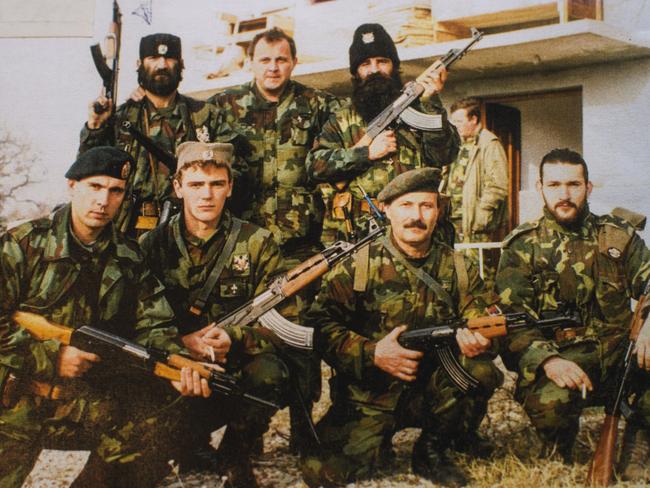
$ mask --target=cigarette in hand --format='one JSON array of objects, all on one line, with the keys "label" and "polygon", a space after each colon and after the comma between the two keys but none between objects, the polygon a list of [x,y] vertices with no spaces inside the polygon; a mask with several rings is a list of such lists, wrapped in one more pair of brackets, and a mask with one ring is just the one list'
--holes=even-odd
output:
[{"label": "cigarette in hand", "polygon": [[582,399],[585,400],[586,400],[587,390],[586,391],[586,386],[583,382],[582,387]]}]

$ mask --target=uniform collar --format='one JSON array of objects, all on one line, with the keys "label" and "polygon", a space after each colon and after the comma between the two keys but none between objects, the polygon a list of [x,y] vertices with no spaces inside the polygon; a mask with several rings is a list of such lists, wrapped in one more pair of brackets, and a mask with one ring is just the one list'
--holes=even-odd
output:
[{"label": "uniform collar", "polygon": [[189,243],[198,247],[202,247],[213,244],[218,237],[228,232],[232,225],[232,216],[228,210],[224,209],[223,213],[219,222],[215,233],[207,240],[203,240],[196,237],[192,237],[188,239],[187,234],[188,234],[182,211],[174,216],[170,221],[169,225],[171,226],[173,236],[176,243],[184,258],[190,260],[191,258],[187,249],[187,244]]},{"label": "uniform collar", "polygon": [[283,92],[279,98],[278,102],[270,102],[262,95],[257,86],[255,80],[251,81],[249,85],[250,89],[255,95],[256,106],[259,108],[268,108],[275,107],[283,103],[283,102],[289,95],[293,93],[295,85],[294,81],[290,79],[285,88]]}]

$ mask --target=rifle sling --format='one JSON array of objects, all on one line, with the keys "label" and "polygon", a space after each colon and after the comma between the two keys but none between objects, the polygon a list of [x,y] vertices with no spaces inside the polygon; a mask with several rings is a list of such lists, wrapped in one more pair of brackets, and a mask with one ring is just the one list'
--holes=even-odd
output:
[{"label": "rifle sling", "polygon": [[209,297],[219,278],[235,247],[242,225],[242,220],[232,216],[232,226],[224,246],[211,271],[193,304],[190,308],[190,312],[197,316],[201,315]]},{"label": "rifle sling", "polygon": [[420,268],[414,266],[396,249],[389,236],[385,235],[382,242],[384,246],[396,260],[400,262],[404,267],[421,281],[430,289],[453,310],[454,306],[453,300],[449,293],[431,276]]}]

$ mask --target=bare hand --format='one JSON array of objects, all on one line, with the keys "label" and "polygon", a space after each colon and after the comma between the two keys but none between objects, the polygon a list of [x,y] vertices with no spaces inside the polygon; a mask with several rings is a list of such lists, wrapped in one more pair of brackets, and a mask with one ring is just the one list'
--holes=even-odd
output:
[{"label": "bare hand", "polygon": [[392,375],[402,380],[411,382],[415,380],[419,363],[419,361],[423,356],[422,352],[404,348],[398,343],[397,338],[406,328],[406,326],[401,326],[394,329],[387,335],[377,342],[375,350],[374,362],[375,366]]},{"label": "bare hand", "polygon": [[198,372],[195,371],[188,367],[183,367],[181,370],[181,381],[171,381],[172,385],[176,390],[180,392],[182,396],[201,397],[208,398],[211,394],[211,390],[206,379],[201,377]]},{"label": "bare hand", "polygon": [[[109,118],[112,112],[112,101],[104,96],[100,96],[95,100],[91,101],[88,106],[88,115],[87,126],[91,129],[99,129]],[[100,113],[96,113],[94,109],[95,104],[99,104],[104,110]]]},{"label": "bare hand", "polygon": [[423,76],[418,81],[424,88],[423,97],[427,98],[443,91],[448,74],[447,70],[444,66],[440,65],[440,67],[430,71],[425,72]]},{"label": "bare hand", "polygon": [[139,85],[129,94],[129,99],[135,102],[139,102],[145,98],[146,94],[146,93],[144,89]]},{"label": "bare hand", "polygon": [[489,350],[491,344],[491,340],[478,333],[467,328],[457,329],[456,335],[456,339],[461,351],[466,357],[471,358],[479,355]]},{"label": "bare hand", "polygon": [[227,333],[223,329],[215,327],[214,322],[207,326],[193,333],[182,336],[182,341],[194,359],[225,362],[225,356],[230,349],[231,344],[231,340]]},{"label": "bare hand", "polygon": [[81,377],[87,371],[96,363],[100,361],[100,357],[95,354],[84,351],[72,346],[60,346],[57,362],[57,373],[60,377],[69,378]]},{"label": "bare hand", "polygon": [[581,389],[583,384],[588,391],[593,391],[593,386],[587,374],[574,362],[556,356],[550,358],[543,363],[543,368],[547,377],[551,380],[558,386],[562,388],[577,389]]},{"label": "bare hand", "polygon": [[642,326],[636,341],[635,350],[639,367],[646,370],[650,370],[650,316],[647,317],[643,326]]}]

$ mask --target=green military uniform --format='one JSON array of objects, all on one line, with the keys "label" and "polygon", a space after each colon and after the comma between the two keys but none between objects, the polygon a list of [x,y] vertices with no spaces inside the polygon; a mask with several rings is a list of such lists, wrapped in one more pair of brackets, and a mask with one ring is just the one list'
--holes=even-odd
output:
[{"label": "green military uniform", "polygon": [[[370,475],[379,466],[382,443],[397,430],[409,426],[419,426],[439,434],[442,439],[451,440],[455,433],[468,430],[463,424],[468,415],[479,404],[485,405],[491,393],[501,382],[502,376],[487,354],[471,359],[461,356],[461,362],[482,384],[481,394],[475,397],[465,395],[453,385],[441,368],[428,355],[421,361],[417,383],[410,385],[382,371],[374,365],[375,344],[395,327],[406,324],[410,330],[461,316],[467,318],[485,315],[485,307],[492,304],[492,295],[485,292],[476,268],[446,245],[434,242],[429,255],[421,259],[408,259],[385,237],[370,244],[368,261],[365,265],[360,258],[339,265],[324,278],[321,290],[308,314],[307,321],[319,331],[315,345],[335,371],[332,387],[333,406],[317,427],[322,443],[320,450],[304,458],[301,465],[305,479],[311,486],[341,484]],[[433,277],[446,293],[434,292],[403,264],[404,260]],[[368,266],[365,287],[359,270]],[[401,256],[397,259],[388,247]]]},{"label": "green military uniform", "polygon": [[[322,216],[320,197],[308,181],[305,165],[307,154],[331,113],[340,106],[338,100],[330,94],[307,87],[295,81],[289,81],[278,102],[270,102],[261,95],[254,82],[229,89],[209,99],[227,114],[228,122],[250,142],[250,153],[245,158],[248,165],[245,181],[251,194],[242,215],[246,219],[270,231],[285,255],[294,265],[317,252]],[[237,185],[239,190],[243,190],[242,185]]]},{"label": "green military uniform", "polygon": [[[496,285],[505,306],[537,315],[542,311],[557,309],[560,302],[574,303],[580,313],[584,326],[576,330],[577,337],[566,334],[553,338],[544,337],[538,330],[532,329],[515,333],[506,338],[503,357],[508,368],[519,372],[517,396],[541,435],[551,441],[565,442],[567,450],[578,427],[578,418],[583,406],[602,403],[607,390],[604,386],[612,379],[621,360],[624,340],[628,333],[631,314],[630,299],[639,297],[650,276],[650,253],[631,225],[613,216],[595,216],[585,207],[575,225],[568,227],[561,226],[547,209],[538,221],[521,225],[507,237],[496,280]],[[587,401],[581,400],[581,392],[559,387],[547,378],[540,366],[553,355],[575,362],[585,371],[595,386]],[[646,391],[647,376],[637,384],[639,416],[646,426],[650,426],[650,397]]]},{"label": "green military uniform", "polygon": [[[416,168],[427,167],[441,168],[454,160],[458,151],[459,137],[455,128],[448,123],[446,114],[439,97],[435,95],[427,100],[420,100],[416,105],[420,111],[430,114],[440,114],[443,118],[443,130],[429,132],[413,131],[401,126],[396,132],[398,151],[374,162],[368,159],[368,147],[352,148],[364,136],[367,125],[361,116],[351,105],[338,110],[326,123],[307,159],[307,168],[310,179],[320,185],[325,206],[322,241],[326,246],[340,239],[351,240],[341,211],[334,211],[332,206],[341,206],[338,202],[347,206],[357,235],[366,235],[369,210],[357,185],[361,185],[372,199],[397,175]],[[335,198],[339,192],[334,184],[341,181],[348,182],[345,191],[350,194]]]},{"label": "green military uniform", "polygon": [[168,108],[157,109],[145,98],[139,102],[128,101],[120,106],[112,117],[100,129],[89,129],[86,124],[81,130],[79,152],[82,153],[92,147],[109,145],[122,149],[131,155],[137,163],[127,182],[127,195],[119,213],[114,220],[120,230],[128,235],[135,235],[135,226],[142,231],[155,226],[155,221],[140,217],[148,217],[155,219],[159,214],[164,202],[170,196],[172,187],[171,181],[175,168],[170,169],[153,157],[139,144],[122,124],[127,121],[134,127],[149,137],[162,149],[174,155],[177,147],[180,143],[188,141],[229,141],[234,137],[229,127],[224,121],[224,114],[220,113],[214,105],[179,94]]},{"label": "green military uniform", "polygon": [[[152,271],[165,285],[166,294],[178,318],[181,335],[189,334],[210,323],[217,321],[266,289],[271,276],[281,267],[281,254],[270,233],[248,222],[243,221],[233,249],[208,299],[200,320],[189,312],[220,255],[233,228],[234,218],[225,210],[216,232],[206,241],[189,234],[185,227],[183,215],[177,213],[169,222],[144,235],[141,244]],[[280,345],[274,334],[267,329],[235,326],[226,329],[233,342],[225,367],[232,373],[242,376],[242,387],[264,398],[282,403],[288,380],[288,372],[284,363],[277,355],[276,345]],[[266,408],[252,405],[223,407],[223,398],[218,398],[217,403],[210,401],[196,402],[196,409],[206,412],[206,416],[192,415],[199,423],[194,430],[200,435],[207,435],[227,421],[237,429],[257,435],[263,433],[273,412]],[[282,310],[286,317],[295,318],[296,312],[290,301]],[[216,408],[222,414],[214,416]]]},{"label": "green military uniform", "polygon": [[[42,447],[90,449],[100,465],[109,465],[119,479],[128,479],[133,486],[151,486],[169,471],[167,461],[175,456],[171,447],[181,447],[172,436],[182,416],[169,404],[179,395],[167,382],[133,372],[125,380],[125,372],[113,363],[101,362],[81,377],[71,379],[58,377],[56,372],[60,343],[56,340],[38,341],[13,323],[11,316],[17,310],[39,313],[51,321],[75,328],[85,325],[91,325],[136,341],[143,345],[177,352],[182,348],[174,341],[178,331],[172,325],[173,312],[164,297],[161,283],[146,269],[138,247],[108,226],[92,246],[84,246],[71,231],[70,206],[65,206],[49,218],[35,220],[10,230],[1,238],[0,281],[0,390],[4,394],[0,408],[0,486],[20,486],[34,464]],[[36,382],[61,388],[64,396],[56,401],[31,392]],[[10,395],[15,377],[18,387],[15,395]]]}]

